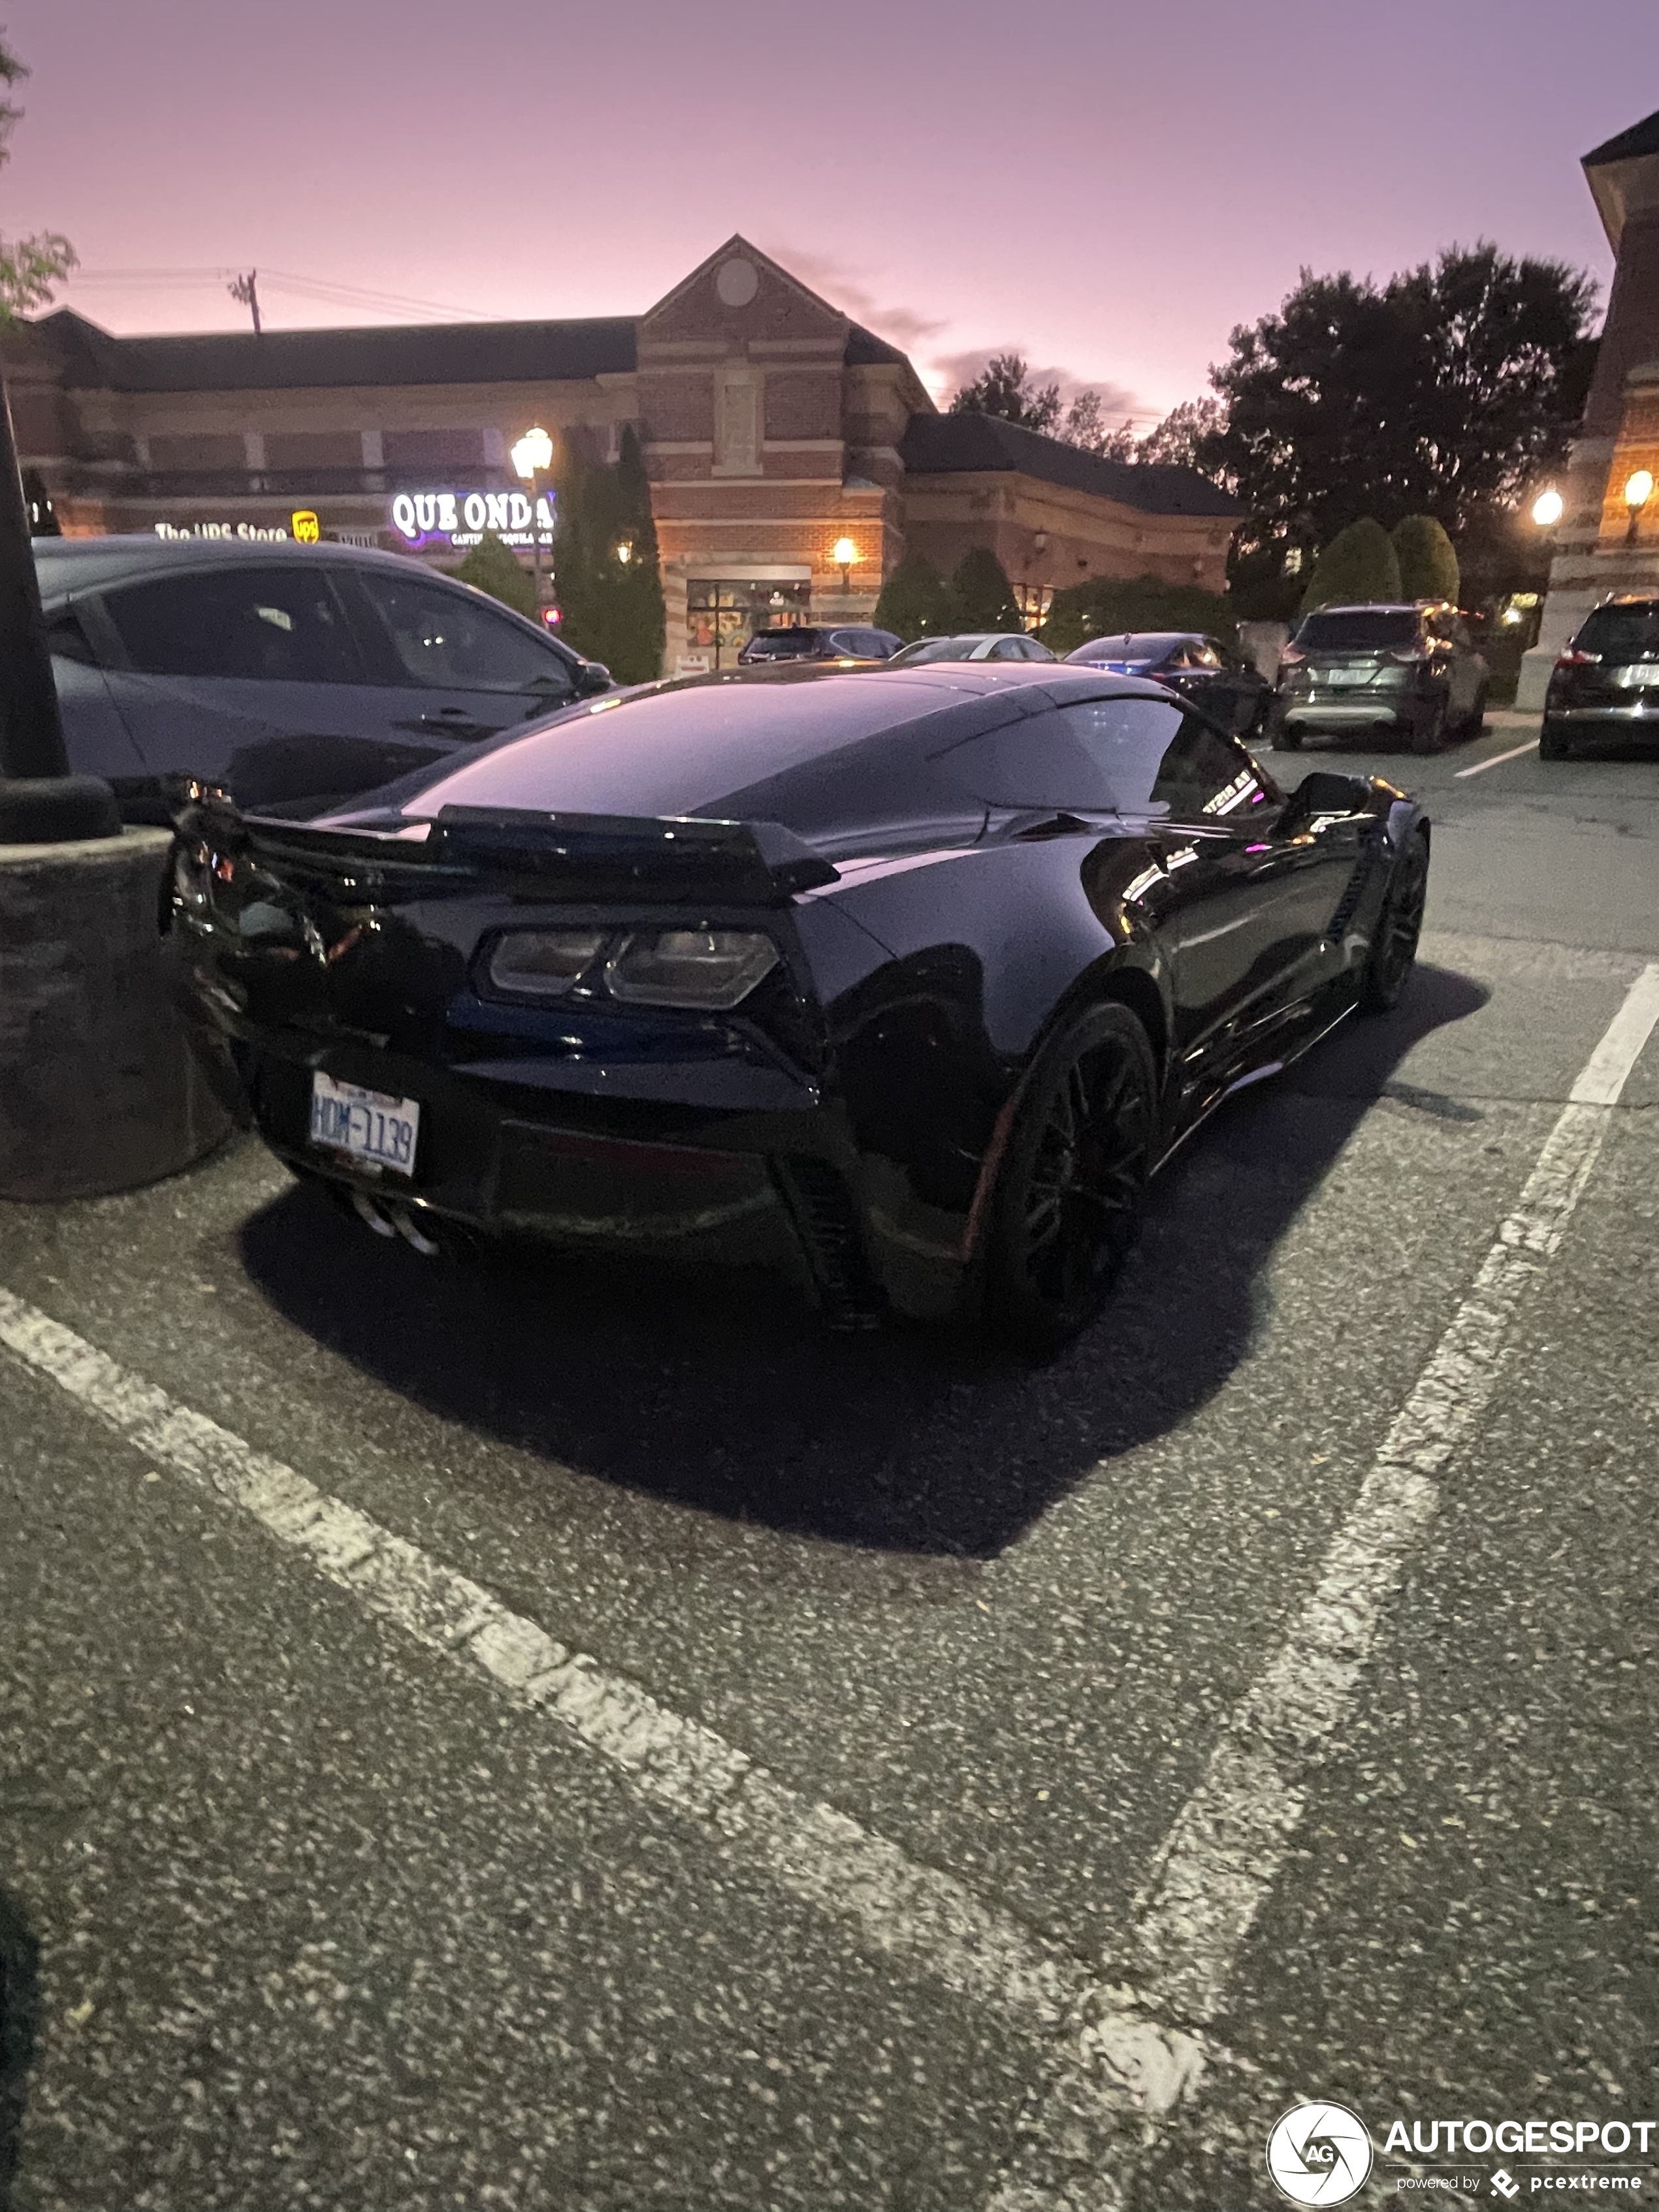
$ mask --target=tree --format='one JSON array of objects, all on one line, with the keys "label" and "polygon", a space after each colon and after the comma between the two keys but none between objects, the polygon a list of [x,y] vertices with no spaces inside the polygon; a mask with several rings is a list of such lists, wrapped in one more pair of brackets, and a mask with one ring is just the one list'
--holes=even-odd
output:
[{"label": "tree", "polygon": [[1131,579],[1096,577],[1055,592],[1040,637],[1051,649],[1063,655],[1092,638],[1138,631],[1192,630],[1231,641],[1235,620],[1225,599],[1194,584],[1174,583],[1149,573]]},{"label": "tree", "polygon": [[495,532],[486,531],[461,562],[447,570],[453,576],[528,617],[534,613],[532,580],[513,552]]},{"label": "tree", "polygon": [[872,617],[876,625],[895,633],[908,643],[923,636],[949,635],[957,628],[955,603],[950,588],[933,562],[921,550],[907,550],[883,586]]},{"label": "tree", "polygon": [[1425,599],[1457,601],[1460,585],[1459,561],[1443,526],[1431,516],[1419,514],[1405,517],[1390,533],[1399,567],[1401,596],[1407,600]]},{"label": "tree", "polygon": [[1505,257],[1484,241],[1393,276],[1383,288],[1347,274],[1303,278],[1276,313],[1232,331],[1230,359],[1211,373],[1223,417],[1194,441],[1194,464],[1235,488],[1249,510],[1246,546],[1275,537],[1304,545],[1331,541],[1344,526],[1369,513],[1388,526],[1413,513],[1434,516],[1455,538],[1480,504],[1510,501],[1528,480],[1559,462],[1581,412],[1595,348],[1587,335],[1595,295],[1593,280],[1559,262]]},{"label": "tree", "polygon": [[1333,538],[1316,564],[1302,601],[1303,613],[1326,605],[1399,600],[1402,595],[1400,568],[1392,540],[1376,520],[1367,516],[1347,526]]},{"label": "tree", "polygon": [[617,504],[621,534],[616,543],[631,549],[615,590],[616,618],[611,655],[605,663],[620,683],[650,681],[662,672],[666,644],[666,623],[659,547],[647,476],[637,434],[630,424],[623,429],[617,471]]},{"label": "tree", "polygon": [[1030,386],[1028,363],[1018,353],[994,356],[979,376],[957,390],[950,401],[948,412],[978,413],[1006,420],[1046,434],[1053,432],[1060,418],[1061,405],[1058,384],[1052,383],[1036,391]]},{"label": "tree", "polygon": [[658,546],[648,483],[637,438],[630,428],[624,431],[618,461],[610,465],[592,460],[575,440],[566,440],[557,481],[554,540],[554,568],[562,635],[577,650],[603,663],[624,684],[649,680],[660,673],[665,642],[665,621]]},{"label": "tree", "polygon": [[[77,264],[77,258],[67,238],[57,233],[41,233],[11,240],[0,240],[0,325],[12,325],[20,315],[49,303],[56,283]],[[0,82],[9,91],[27,76],[28,70],[0,36]],[[9,158],[10,133],[21,118],[22,110],[0,96],[0,164]]]},{"label": "tree", "polygon": [[952,577],[951,589],[956,604],[955,615],[961,629],[966,632],[1021,631],[1024,620],[1016,602],[1008,576],[994,553],[988,548],[975,547],[965,554]]},{"label": "tree", "polygon": [[1133,459],[1143,464],[1186,465],[1213,477],[1216,473],[1209,462],[1206,441],[1214,435],[1224,422],[1224,411],[1219,401],[1205,396],[1177,405],[1138,442]]}]

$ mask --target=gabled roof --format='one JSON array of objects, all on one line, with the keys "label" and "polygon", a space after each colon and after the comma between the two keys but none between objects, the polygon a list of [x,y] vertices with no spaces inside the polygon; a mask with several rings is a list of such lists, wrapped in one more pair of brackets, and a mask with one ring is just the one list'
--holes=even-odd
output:
[{"label": "gabled roof", "polygon": [[1611,138],[1583,157],[1582,166],[1588,169],[1621,161],[1659,154],[1659,110]]},{"label": "gabled roof", "polygon": [[69,361],[69,382],[129,392],[236,391],[332,386],[559,381],[633,370],[635,364],[635,318],[623,317],[561,321],[498,322],[117,337],[66,308],[41,319],[33,327],[59,343]]},{"label": "gabled roof", "polygon": [[1078,490],[1146,513],[1233,518],[1242,512],[1239,503],[1191,469],[1182,465],[1129,464],[1109,460],[1003,419],[974,413],[911,416],[901,450],[907,475],[990,471],[1016,472]]},{"label": "gabled roof", "polygon": [[[139,337],[117,336],[66,307],[33,321],[32,325],[66,362],[69,384],[136,392],[585,380],[600,374],[629,373],[636,367],[637,318],[245,331]],[[903,353],[855,323],[849,327],[843,356],[848,365],[904,364]]]}]

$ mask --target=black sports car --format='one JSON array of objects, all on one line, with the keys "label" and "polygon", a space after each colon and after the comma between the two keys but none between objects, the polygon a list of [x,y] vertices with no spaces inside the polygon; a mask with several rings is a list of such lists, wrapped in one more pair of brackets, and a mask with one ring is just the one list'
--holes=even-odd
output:
[{"label": "black sports car", "polygon": [[977,1316],[1029,1348],[1055,1346],[1093,1313],[1131,1239],[1147,1177],[1228,1092],[1283,1066],[1352,1010],[1391,1006],[1412,967],[1424,903],[1430,830],[1419,807],[1382,780],[1315,772],[1286,798],[1241,744],[1157,686],[1080,667],[942,665],[904,671],[736,672],[616,694],[320,817],[252,816],[198,787],[180,812],[167,900],[172,945],[205,1048],[229,1049],[264,1137],[298,1173],[323,1181],[379,1231],[429,1249],[450,1226],[595,1246],[783,1261],[836,1316]]}]

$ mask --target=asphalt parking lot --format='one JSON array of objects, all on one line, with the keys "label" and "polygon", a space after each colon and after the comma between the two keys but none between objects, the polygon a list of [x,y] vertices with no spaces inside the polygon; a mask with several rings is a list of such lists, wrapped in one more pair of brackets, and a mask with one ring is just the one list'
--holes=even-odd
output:
[{"label": "asphalt parking lot", "polygon": [[[1659,1841],[1650,1766],[1659,1704],[1659,757],[1539,761],[1517,717],[1475,743],[1430,761],[1343,753],[1429,795],[1436,828],[1428,935],[1406,1001],[1236,1101],[1161,1178],[1142,1244],[1108,1314],[1059,1362],[1023,1370],[917,1329],[835,1337],[767,1280],[680,1279],[588,1263],[428,1261],[356,1230],[242,1139],[189,1176],[115,1200],[0,1213],[1,1549],[0,1941],[6,2011],[0,2203],[26,2212],[203,2212],[268,2207],[985,2212],[1223,2212],[1277,2202],[1262,2160],[1272,2118],[1297,2097],[1339,2100],[1383,2136],[1396,2116],[1658,2119]],[[1437,2169],[1380,2160],[1368,2201]],[[1458,2168],[1474,2202],[1496,2159]]]}]

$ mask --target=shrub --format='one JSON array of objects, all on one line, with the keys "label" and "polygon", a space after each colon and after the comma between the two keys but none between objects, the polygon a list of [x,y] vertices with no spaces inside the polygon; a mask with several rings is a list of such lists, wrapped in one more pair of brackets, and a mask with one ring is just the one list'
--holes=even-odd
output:
[{"label": "shrub", "polygon": [[917,550],[906,551],[882,587],[872,617],[876,624],[897,635],[908,643],[923,636],[948,635],[956,628],[954,605],[949,586],[927,556]]},{"label": "shrub", "polygon": [[1170,582],[1149,573],[1134,578],[1096,577],[1055,592],[1041,635],[1042,641],[1062,656],[1093,637],[1138,631],[1190,630],[1233,640],[1235,620],[1225,598],[1196,585]]},{"label": "shrub", "polygon": [[533,582],[514,553],[495,532],[486,532],[460,562],[447,569],[457,579],[484,592],[521,614],[533,616]]},{"label": "shrub", "polygon": [[1399,600],[1402,596],[1400,567],[1392,540],[1378,522],[1368,516],[1341,529],[1320,556],[1302,601],[1301,611],[1305,613],[1322,605]]},{"label": "shrub", "polygon": [[956,626],[963,632],[1023,631],[1024,623],[1006,573],[994,554],[988,548],[975,547],[965,553],[952,578],[951,590],[955,602],[954,618]]},{"label": "shrub", "polygon": [[1407,600],[1446,600],[1456,604],[1460,591],[1460,569],[1457,556],[1447,532],[1437,519],[1422,514],[1405,517],[1390,533],[1400,570],[1401,596]]}]

